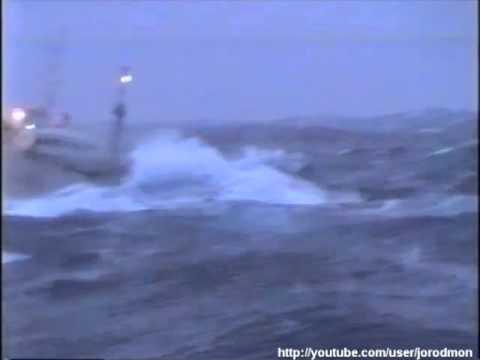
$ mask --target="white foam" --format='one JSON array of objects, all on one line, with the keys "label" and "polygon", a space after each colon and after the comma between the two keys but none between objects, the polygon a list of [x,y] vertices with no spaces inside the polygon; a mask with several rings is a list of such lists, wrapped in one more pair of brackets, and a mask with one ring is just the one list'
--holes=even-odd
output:
[{"label": "white foam", "polygon": [[19,261],[26,260],[30,258],[31,257],[26,255],[15,253],[2,252],[2,265],[13,262]]},{"label": "white foam", "polygon": [[447,147],[440,149],[431,153],[430,155],[432,156],[436,156],[452,152],[452,151],[456,149],[452,147]]},{"label": "white foam", "polygon": [[453,216],[468,212],[477,212],[478,197],[469,195],[458,195],[436,194],[432,194],[421,197],[412,199],[394,199],[385,201],[383,206],[379,209],[369,209],[364,211],[369,212],[374,212],[382,215],[395,217],[412,216]]},{"label": "white foam", "polygon": [[134,199],[118,190],[101,188],[88,185],[74,185],[67,188],[49,195],[31,199],[10,201],[7,205],[6,214],[13,215],[43,217],[54,217],[66,213],[81,210],[98,211],[96,212],[121,210],[123,209],[131,211],[146,209],[145,207]]},{"label": "white foam", "polygon": [[130,184],[139,187],[151,184],[156,186],[166,179],[181,181],[196,179],[201,183],[206,191],[205,195],[214,197],[220,200],[249,200],[280,204],[317,204],[325,201],[325,195],[322,190],[311,184],[281,172],[268,164],[282,156],[281,152],[254,151],[250,148],[242,158],[235,160],[227,160],[216,150],[195,139],[180,139],[173,134],[160,136],[153,142],[142,145],[134,153],[135,162],[134,171]]},{"label": "white foam", "polygon": [[325,192],[313,184],[286,174],[269,165],[273,158],[277,162],[284,154],[280,152],[257,152],[250,149],[245,156],[235,160],[228,160],[215,149],[196,139],[183,139],[174,133],[165,133],[141,145],[134,150],[131,155],[133,166],[131,175],[124,184],[108,188],[82,184],[73,185],[59,191],[35,199],[11,201],[7,203],[7,214],[43,217],[51,217],[78,210],[100,211],[133,211],[154,208],[167,208],[181,206],[201,206],[206,200],[229,201],[256,201],[274,204],[302,204],[307,205],[320,204],[327,201]]},{"label": "white foam", "polygon": [[351,148],[345,148],[340,151],[336,154],[341,156],[349,154],[353,152],[353,149]]}]

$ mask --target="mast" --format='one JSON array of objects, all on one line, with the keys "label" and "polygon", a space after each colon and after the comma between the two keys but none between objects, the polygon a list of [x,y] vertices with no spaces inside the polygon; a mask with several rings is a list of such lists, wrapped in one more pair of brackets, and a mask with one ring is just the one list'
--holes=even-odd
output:
[{"label": "mast", "polygon": [[131,73],[130,67],[124,65],[120,70],[120,74],[118,82],[117,94],[117,98],[114,106],[112,111],[114,116],[112,131],[112,155],[118,158],[120,151],[120,145],[122,141],[124,131],[125,123],[125,119],[127,114],[126,99],[126,93],[128,85],[133,81],[133,77]]}]

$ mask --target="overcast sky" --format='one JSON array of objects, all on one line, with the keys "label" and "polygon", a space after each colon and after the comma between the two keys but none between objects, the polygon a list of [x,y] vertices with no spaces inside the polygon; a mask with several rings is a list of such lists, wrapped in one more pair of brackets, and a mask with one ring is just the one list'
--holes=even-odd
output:
[{"label": "overcast sky", "polygon": [[119,66],[128,63],[134,70],[135,80],[129,91],[129,105],[138,120],[183,120],[209,118],[229,120],[268,119],[287,116],[331,113],[345,115],[371,115],[433,107],[446,107],[456,109],[475,109],[477,100],[477,13],[475,0],[403,0],[259,1],[113,1],[81,1],[5,0],[3,15],[3,79],[4,99],[7,105],[42,103],[47,87],[48,65],[55,56],[45,48],[61,33],[66,36],[66,49],[59,72],[62,83],[58,100],[62,107],[71,111],[75,118],[97,121],[107,117],[113,101]]}]

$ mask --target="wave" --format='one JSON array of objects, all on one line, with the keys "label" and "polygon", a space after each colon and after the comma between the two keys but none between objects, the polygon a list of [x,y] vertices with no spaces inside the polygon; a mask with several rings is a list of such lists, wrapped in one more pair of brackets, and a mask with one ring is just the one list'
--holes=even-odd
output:
[{"label": "wave", "polygon": [[79,210],[96,211],[132,211],[156,208],[165,208],[181,206],[201,206],[209,201],[254,201],[273,204],[312,205],[325,203],[328,199],[325,191],[311,183],[282,172],[270,164],[273,158],[277,164],[282,156],[288,156],[282,152],[261,150],[249,148],[244,155],[236,159],[228,159],[214,148],[195,138],[182,138],[174,132],[160,134],[139,145],[131,152],[132,172],[122,185],[103,187],[82,183],[74,184],[52,193],[31,199],[8,201],[6,210],[6,214],[45,217],[56,216]]}]

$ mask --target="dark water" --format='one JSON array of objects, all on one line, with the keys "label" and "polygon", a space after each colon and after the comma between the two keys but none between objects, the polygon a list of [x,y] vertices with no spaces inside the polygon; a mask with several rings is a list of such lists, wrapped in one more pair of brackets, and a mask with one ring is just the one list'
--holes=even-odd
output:
[{"label": "dark water", "polygon": [[[4,251],[25,255],[26,259],[4,263],[4,350],[7,357],[74,357],[200,359],[277,359],[277,347],[321,347],[462,348],[476,349],[477,279],[476,143],[468,143],[475,136],[393,135],[373,135],[337,132],[336,137],[316,129],[279,129],[275,135],[257,128],[256,136],[248,136],[250,129],[241,130],[235,142],[228,129],[194,130],[209,145],[167,143],[159,147],[167,157],[174,153],[184,166],[165,165],[160,177],[144,174],[150,181],[135,182],[133,193],[130,187],[118,189],[74,188],[70,194],[60,196],[42,195],[3,216]],[[288,154],[266,159],[257,152],[248,159],[230,168],[246,145],[283,150]],[[158,206],[185,195],[194,196],[193,205]],[[207,146],[221,150],[215,154],[203,152]],[[131,199],[142,200],[143,207],[135,208]],[[320,200],[312,186],[327,194]],[[186,154],[198,145],[190,160]],[[43,211],[52,216],[41,217]]]}]

